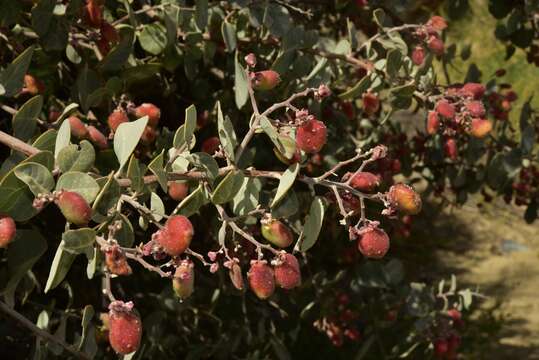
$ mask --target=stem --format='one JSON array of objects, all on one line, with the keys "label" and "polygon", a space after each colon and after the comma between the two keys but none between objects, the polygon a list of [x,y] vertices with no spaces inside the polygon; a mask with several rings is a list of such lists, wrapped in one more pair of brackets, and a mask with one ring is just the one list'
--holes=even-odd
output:
[{"label": "stem", "polygon": [[37,154],[40,150],[0,130],[0,143],[4,144],[12,149],[23,153],[29,156]]}]

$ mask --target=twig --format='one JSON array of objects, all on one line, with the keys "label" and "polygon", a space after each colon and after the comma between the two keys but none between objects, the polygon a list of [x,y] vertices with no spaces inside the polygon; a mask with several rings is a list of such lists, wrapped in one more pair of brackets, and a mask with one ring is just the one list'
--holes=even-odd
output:
[{"label": "twig", "polygon": [[244,70],[248,80],[247,83],[248,94],[249,94],[251,105],[252,106],[255,118],[249,130],[243,139],[237,150],[235,154],[235,159],[237,163],[238,163],[242,155],[255,133],[259,125],[260,119],[260,115],[258,107],[252,86],[252,82],[250,78],[248,70]]},{"label": "twig", "polygon": [[125,252],[125,256],[130,259],[134,260],[141,264],[143,267],[160,275],[161,277],[168,278],[172,277],[172,273],[168,272],[165,272],[159,267],[152,265],[143,259],[141,254],[134,254],[129,252]]},{"label": "twig", "polygon": [[29,156],[34,155],[40,152],[40,150],[14,137],[0,130],[0,143],[4,144],[12,149],[23,153]]},{"label": "twig", "polygon": [[386,31],[382,33],[378,33],[367,40],[359,47],[357,51],[359,52],[373,42],[378,40],[379,38],[388,34],[392,32],[396,32],[408,29],[415,29],[423,26],[425,25],[419,24],[407,24],[399,26],[384,30]]},{"label": "twig", "polygon": [[204,258],[204,256],[203,255],[188,248],[188,249],[185,250],[185,253],[192,256],[196,258],[205,266],[211,266],[212,264],[207,262]]},{"label": "twig", "polygon": [[112,302],[116,300],[112,292],[111,287],[111,276],[109,272],[107,271],[105,271],[105,277],[103,281],[104,281],[104,287],[103,291],[107,296],[110,302]]},{"label": "twig", "polygon": [[12,318],[16,320],[22,325],[33,333],[37,336],[49,342],[57,344],[79,359],[86,359],[90,360],[90,357],[86,354],[82,352],[76,350],[70,345],[60,339],[38,327],[36,325],[21,314],[8,306],[4,302],[0,301],[0,309],[6,314]]},{"label": "twig", "polygon": [[[144,217],[156,225],[160,228],[164,227],[156,220],[154,212],[145,206],[141,204],[131,197],[126,195],[121,195],[120,200],[124,201],[132,206]],[[168,216],[160,214],[158,215],[161,216],[165,218]]]},{"label": "twig", "polygon": [[363,154],[359,151],[354,157],[347,160],[342,161],[337,164],[331,169],[326,172],[320,176],[315,179],[317,180],[323,180],[330,176],[335,174],[339,169],[360,159],[369,155],[369,153],[367,153]]},{"label": "twig", "polygon": [[[173,3],[163,3],[165,4],[161,4],[152,6],[146,6],[141,9],[134,11],[133,11],[132,15],[138,15],[153,11],[154,10],[163,9],[167,6],[170,6],[175,7],[181,10],[194,11],[195,9],[191,7],[182,7],[177,5]],[[128,14],[116,20],[112,23],[113,27],[129,19],[130,15]]]}]

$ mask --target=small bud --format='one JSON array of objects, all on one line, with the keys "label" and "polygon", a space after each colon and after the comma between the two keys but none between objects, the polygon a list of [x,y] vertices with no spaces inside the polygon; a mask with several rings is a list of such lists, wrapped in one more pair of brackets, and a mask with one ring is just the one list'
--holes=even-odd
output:
[{"label": "small bud", "polygon": [[274,245],[281,248],[285,248],[289,246],[293,243],[294,238],[292,233],[290,229],[284,224],[280,220],[271,219],[269,220],[262,220],[261,232],[264,238]]},{"label": "small bud", "polygon": [[370,172],[358,172],[354,174],[347,174],[354,177],[350,181],[350,186],[359,191],[364,192],[371,192],[377,188],[380,184],[381,180],[379,176],[374,174]]},{"label": "small bud", "polygon": [[87,127],[89,139],[100,149],[106,149],[108,148],[108,144],[107,139],[103,133],[98,130],[98,129],[91,125]]},{"label": "small bud", "polygon": [[0,248],[4,248],[8,246],[8,245],[14,238],[16,234],[16,225],[14,221],[11,217],[7,216],[0,216]]},{"label": "small bud", "polygon": [[177,256],[183,253],[190,245],[194,232],[193,226],[187,217],[180,215],[176,215],[169,218],[162,229],[158,230],[154,235],[154,238],[160,246],[162,246],[166,253],[171,256]]},{"label": "small bud", "polygon": [[266,261],[261,260],[257,260],[252,262],[248,275],[249,284],[251,289],[259,299],[266,299],[270,297],[274,292],[275,288],[275,283],[274,272],[272,268],[267,265]]},{"label": "small bud", "polygon": [[455,107],[447,101],[445,100],[439,100],[436,104],[435,109],[438,114],[443,117],[449,119],[453,119],[455,116]]},{"label": "small bud", "polygon": [[421,46],[417,46],[413,49],[411,57],[412,61],[415,65],[420,66],[424,63],[425,55],[425,49]]},{"label": "small bud", "polygon": [[404,214],[413,215],[417,214],[421,211],[422,203],[420,196],[409,186],[405,184],[400,183],[392,186],[388,193],[388,199],[390,203],[393,207],[397,209]]},{"label": "small bud", "polygon": [[87,127],[78,117],[74,116],[70,116],[67,120],[69,121],[71,134],[75,137],[79,139],[83,139],[88,137],[89,133]]},{"label": "small bud", "polygon": [[183,260],[180,264],[176,269],[172,283],[175,294],[181,299],[186,299],[191,296],[194,290],[194,279],[195,281],[194,265],[191,260]]},{"label": "small bud", "polygon": [[369,228],[360,230],[361,234],[359,239],[357,243],[359,251],[366,257],[374,259],[380,259],[384,257],[389,249],[390,244],[388,235],[383,230],[376,227],[369,227]]},{"label": "small bud", "polygon": [[92,210],[86,200],[79,194],[75,192],[62,190],[61,190],[54,201],[68,222],[72,223],[76,225],[86,225],[91,219],[92,214]]},{"label": "small bud", "polygon": [[108,125],[111,130],[111,131],[115,132],[120,124],[124,123],[129,122],[129,119],[126,112],[122,109],[115,109],[109,116],[107,120]]},{"label": "small bud", "polygon": [[440,122],[437,111],[429,111],[428,115],[427,120],[426,130],[429,135],[433,135],[436,134],[440,126]]},{"label": "small bud", "polygon": [[253,88],[256,90],[261,90],[265,91],[270,90],[276,87],[281,81],[280,76],[278,73],[272,70],[265,70],[267,71],[262,71],[254,73],[253,80]]},{"label": "small bud", "polygon": [[210,261],[214,262],[216,259],[218,254],[216,253],[218,252],[213,251],[209,251],[207,254],[207,255],[210,260]]},{"label": "small bud", "polygon": [[176,201],[181,201],[188,195],[189,191],[189,186],[187,182],[183,181],[172,181],[168,183],[168,193],[171,198]]},{"label": "small bud", "polygon": [[137,350],[140,344],[142,332],[142,324],[139,316],[133,309],[133,305],[131,302],[125,303],[121,301],[115,301],[109,305],[109,324],[110,328],[109,333],[109,341],[113,349],[118,353],[124,355],[129,354]]},{"label": "small bud", "polygon": [[492,128],[492,122],[485,119],[476,118],[472,119],[471,124],[470,135],[476,138],[480,139],[485,137],[491,132]]},{"label": "small bud", "polygon": [[330,96],[331,92],[329,88],[324,84],[321,84],[315,94],[315,95],[318,99],[322,99],[326,97]]},{"label": "small bud", "polygon": [[440,56],[444,54],[444,43],[438,36],[432,35],[429,38],[427,45],[430,50],[436,55]]},{"label": "small bud", "polygon": [[274,267],[275,281],[278,286],[284,289],[291,289],[296,287],[301,284],[301,275],[299,263],[297,259],[294,255],[287,253],[282,253],[279,258],[282,262]]},{"label": "small bud", "polygon": [[257,60],[256,55],[253,53],[248,53],[250,54],[246,55],[244,59],[246,63],[249,67],[253,68],[256,66]]},{"label": "small bud", "polygon": [[108,269],[112,274],[124,276],[132,274],[132,270],[129,265],[126,257],[124,253],[120,250],[118,246],[113,246],[105,251],[105,263]]},{"label": "small bud", "polygon": [[140,117],[148,116],[148,126],[155,128],[158,124],[160,119],[161,113],[160,109],[156,105],[149,103],[144,103],[139,106],[135,108],[134,113],[137,118],[142,118]]},{"label": "small bud", "polygon": [[365,92],[362,96],[363,108],[364,112],[369,116],[375,114],[380,108],[380,101],[377,95],[374,94],[370,92]]},{"label": "small bud", "polygon": [[217,272],[219,268],[219,264],[218,263],[214,263],[210,265],[210,271],[211,273],[215,273]]},{"label": "small bud", "polygon": [[313,118],[306,121],[301,124],[297,129],[296,138],[296,142],[297,148],[307,153],[318,153],[325,144],[327,140],[327,129],[323,122]]}]

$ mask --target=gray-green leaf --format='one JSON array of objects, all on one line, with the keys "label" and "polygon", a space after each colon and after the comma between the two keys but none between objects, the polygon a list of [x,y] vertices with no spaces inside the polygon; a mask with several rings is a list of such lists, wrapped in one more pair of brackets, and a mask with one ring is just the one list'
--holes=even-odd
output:
[{"label": "gray-green leaf", "polygon": [[270,206],[272,207],[279,203],[284,197],[288,191],[293,185],[299,172],[300,166],[298,162],[289,166],[286,171],[282,174],[277,190],[276,194]]},{"label": "gray-green leaf", "polygon": [[118,127],[114,135],[114,151],[118,159],[120,165],[118,170],[121,170],[129,158],[136,147],[146,127],[148,120],[148,116],[145,116],[135,121],[123,123]]}]

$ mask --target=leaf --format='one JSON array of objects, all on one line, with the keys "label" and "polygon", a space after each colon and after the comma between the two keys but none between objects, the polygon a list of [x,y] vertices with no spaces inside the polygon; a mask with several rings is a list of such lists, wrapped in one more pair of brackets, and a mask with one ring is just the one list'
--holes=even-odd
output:
[{"label": "leaf", "polygon": [[54,165],[54,157],[53,155],[57,133],[57,131],[53,129],[49,129],[43,133],[34,141],[32,145],[43,152],[50,152],[51,157]]},{"label": "leaf", "polygon": [[239,171],[230,171],[220,182],[215,189],[211,197],[212,203],[217,204],[223,204],[231,201],[241,188],[243,184],[244,176],[243,172]]},{"label": "leaf", "polygon": [[88,228],[81,228],[83,229],[72,230],[68,230],[62,234],[62,241],[64,250],[74,254],[86,253],[89,247],[92,247],[95,241],[96,235],[95,230]]},{"label": "leaf", "polygon": [[[119,70],[123,68],[133,51],[133,45],[135,33],[131,29],[127,29],[123,28],[126,30],[122,32],[121,40],[103,59],[99,65],[99,69],[104,72],[114,72]],[[145,30],[148,27],[153,26],[153,24],[149,24],[144,27]]]},{"label": "leaf", "polygon": [[247,77],[245,70],[240,63],[238,57],[239,56],[238,51],[236,51],[235,58],[235,75],[234,79],[235,101],[236,105],[239,110],[245,105],[247,101],[249,96],[248,91],[248,83],[249,79]]},{"label": "leaf", "polygon": [[303,253],[308,250],[316,243],[322,226],[325,210],[325,206],[322,198],[317,196],[313,200],[311,204],[310,210],[305,222],[303,233],[303,238],[301,242],[300,249]]},{"label": "leaf", "polygon": [[146,24],[138,35],[138,37],[141,47],[148,53],[154,55],[158,55],[162,53],[165,48],[167,44],[167,39],[166,30],[164,26],[157,22],[155,22],[150,24]]},{"label": "leaf", "polygon": [[238,144],[236,134],[234,130],[233,124],[228,116],[224,117],[223,116],[220,103],[218,100],[217,104],[217,108],[218,122],[217,121],[218,129],[218,133],[221,145],[222,146],[227,157],[233,162],[235,158],[234,150]]},{"label": "leaf", "polygon": [[73,254],[64,250],[62,241],[58,247],[50,269],[44,292],[46,293],[50,290],[58,286],[63,280],[67,274],[76,256]]},{"label": "leaf", "polygon": [[136,192],[142,192],[144,185],[143,172],[140,164],[138,159],[133,155],[132,155],[128,166],[127,175],[131,182],[131,188]]},{"label": "leaf", "polygon": [[279,134],[275,128],[271,123],[268,118],[262,117],[260,121],[260,125],[264,132],[265,132],[276,147],[279,152],[287,159],[292,159],[296,152],[296,146],[295,141],[286,135]]},{"label": "leaf", "polygon": [[173,212],[188,217],[198,212],[199,209],[208,202],[208,198],[203,186],[200,185],[180,203]]},{"label": "leaf", "polygon": [[152,192],[151,195],[150,201],[151,207],[150,207],[154,218],[156,221],[160,221],[163,217],[165,214],[165,208],[163,203],[160,197],[154,192]]},{"label": "leaf", "polygon": [[212,181],[216,179],[219,174],[219,167],[217,163],[213,157],[206,153],[202,152],[197,152],[199,153],[194,153],[187,156],[186,155],[186,159],[196,168],[206,173],[207,177]]},{"label": "leaf", "polygon": [[58,123],[60,123],[65,119],[74,111],[79,108],[79,105],[76,103],[70,103],[70,104],[66,106],[60,115],[57,120]]},{"label": "leaf", "polygon": [[98,179],[98,184],[103,183],[102,187],[95,200],[92,207],[93,211],[92,219],[97,222],[101,222],[107,219],[108,213],[109,210],[116,205],[121,193],[119,185],[112,173],[108,177],[104,178]]},{"label": "leaf", "polygon": [[56,4],[56,0],[41,0],[33,7],[31,11],[31,15],[32,27],[37,34],[42,37],[46,34],[49,28],[51,21],[53,17],[53,11]]},{"label": "leaf", "polygon": [[197,26],[200,31],[204,30],[208,22],[208,0],[195,0],[195,21]]},{"label": "leaf", "polygon": [[231,52],[235,51],[237,45],[236,32],[236,26],[232,24],[227,21],[223,21],[221,25],[221,35],[222,33],[223,40],[226,46],[226,50],[227,52]]},{"label": "leaf", "polygon": [[[17,166],[6,174],[0,183],[0,212],[10,215],[16,222],[26,221],[33,217],[38,211],[33,206],[34,195],[33,194],[25,183],[18,179],[14,172],[17,168]],[[33,158],[31,157],[26,160]]]},{"label": "leaf", "polygon": [[27,184],[29,188],[36,197],[40,194],[46,194],[50,192],[53,188],[55,183],[52,175],[50,171],[44,166],[40,164],[31,162],[21,164],[14,169],[14,174],[22,181]]},{"label": "leaf", "polygon": [[40,152],[35,154],[23,160],[21,163],[27,163],[32,162],[40,164],[44,166],[50,171],[52,171],[54,166],[54,159],[52,153],[48,151],[42,151]]},{"label": "leaf", "polygon": [[370,87],[372,83],[372,80],[370,76],[364,76],[356,85],[345,92],[339,95],[339,98],[343,100],[348,100],[353,99],[358,97]]},{"label": "leaf", "polygon": [[93,317],[94,317],[95,312],[92,306],[90,305],[86,305],[83,310],[82,317],[81,325],[82,329],[82,333],[80,339],[79,344],[77,349],[80,351],[83,347],[86,341],[88,336],[88,332],[89,328],[93,326],[91,322]]},{"label": "leaf", "polygon": [[182,147],[189,142],[189,148],[191,148],[193,136],[196,129],[197,123],[197,113],[195,105],[190,105],[185,111],[185,120],[183,126],[179,127],[175,134],[173,142],[175,148],[178,149],[184,148]]},{"label": "leaf", "polygon": [[390,51],[389,51],[387,55],[386,63],[387,65],[386,70],[387,74],[391,77],[393,77],[397,76],[400,69],[402,65],[403,58],[401,53],[398,49],[394,49]]},{"label": "leaf", "polygon": [[148,169],[156,176],[160,185],[164,192],[167,192],[167,178],[166,171],[165,173],[163,162],[164,164],[164,149],[157,157],[153,159],[151,163],[148,165]]},{"label": "leaf", "polygon": [[56,138],[54,153],[55,160],[56,158],[57,160],[59,154],[62,149],[70,144],[71,130],[69,121],[63,121],[58,131]]},{"label": "leaf", "polygon": [[45,252],[47,248],[47,242],[39,231],[26,229],[17,229],[15,240],[10,245],[7,251],[7,267],[9,278],[3,292],[5,301],[11,308],[14,304],[14,296],[16,288],[20,281]]},{"label": "leaf", "polygon": [[296,214],[299,210],[299,201],[297,196],[293,189],[290,189],[287,193],[285,197],[274,207],[271,210],[271,214],[273,218],[288,218]]},{"label": "leaf", "polygon": [[82,108],[83,112],[87,112],[93,104],[92,94],[100,88],[101,88],[101,85],[98,74],[93,70],[88,69],[86,64],[83,69],[79,73],[79,75],[76,80],[75,87],[75,96]]},{"label": "leaf", "polygon": [[3,96],[11,97],[18,93],[22,89],[24,80],[24,76],[26,75],[31,61],[35,46],[32,45],[20,54],[17,58],[0,73],[0,83],[3,87],[5,92]]},{"label": "leaf", "polygon": [[121,220],[121,228],[115,234],[115,238],[118,242],[120,246],[127,247],[131,247],[135,241],[134,230],[132,225],[128,218],[124,214],[120,214],[115,220]]},{"label": "leaf", "polygon": [[25,142],[34,136],[36,130],[37,124],[37,117],[38,117],[43,105],[43,97],[40,95],[38,95],[33,97],[26,102],[21,107],[13,117],[12,123],[13,127],[14,136]]},{"label": "leaf", "polygon": [[100,188],[96,180],[86,173],[75,171],[71,171],[63,174],[58,180],[56,186],[56,190],[62,190],[62,189],[75,192],[79,194],[90,204],[95,199],[99,192]]},{"label": "leaf", "polygon": [[288,191],[293,185],[299,172],[300,166],[298,162],[289,166],[282,175],[278,186],[276,194],[270,206],[273,207],[282,200]]},{"label": "leaf", "polygon": [[138,143],[146,127],[148,120],[148,116],[145,116],[133,122],[126,122],[119,125],[114,135],[114,151],[119,163],[119,172],[128,160]]},{"label": "leaf", "polygon": [[244,177],[241,188],[237,192],[233,199],[232,208],[234,213],[238,216],[244,215],[250,211],[254,210],[259,203],[259,197],[262,186],[261,180],[257,178]]},{"label": "leaf", "polygon": [[72,144],[63,148],[58,155],[58,166],[63,173],[70,171],[79,171],[84,172],[88,171],[93,167],[95,160],[95,150],[92,144],[86,140],[80,141],[80,150],[78,145]]}]

